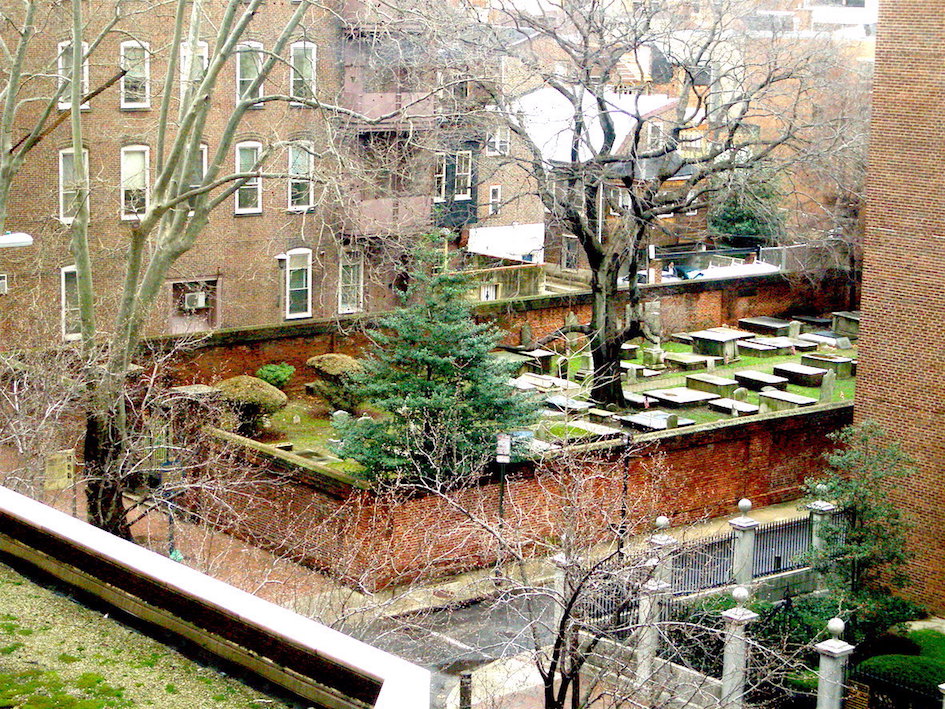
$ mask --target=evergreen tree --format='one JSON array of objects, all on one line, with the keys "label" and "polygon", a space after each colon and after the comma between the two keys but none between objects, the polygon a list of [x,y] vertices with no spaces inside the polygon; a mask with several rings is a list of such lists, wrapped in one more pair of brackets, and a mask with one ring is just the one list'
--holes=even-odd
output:
[{"label": "evergreen tree", "polygon": [[437,255],[425,252],[405,294],[403,306],[381,320],[372,337],[373,350],[363,362],[364,369],[355,376],[355,396],[382,411],[378,418],[347,419],[337,424],[341,437],[338,453],[363,465],[371,479],[420,479],[442,483],[457,482],[481,470],[494,455],[496,435],[529,425],[537,413],[537,401],[506,384],[514,367],[490,354],[503,335],[493,324],[474,321],[468,295],[470,286],[465,276],[432,267]]},{"label": "evergreen tree", "polygon": [[737,245],[776,244],[784,234],[784,217],[779,205],[782,196],[775,182],[764,177],[754,176],[738,184],[732,185],[725,191],[725,197],[708,212],[708,225],[711,234]]}]

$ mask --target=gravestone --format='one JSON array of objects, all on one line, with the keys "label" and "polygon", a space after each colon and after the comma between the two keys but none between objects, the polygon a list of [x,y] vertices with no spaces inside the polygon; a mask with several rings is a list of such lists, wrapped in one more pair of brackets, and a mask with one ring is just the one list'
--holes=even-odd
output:
[{"label": "gravestone", "polygon": [[531,326],[526,322],[521,326],[520,333],[520,344],[523,346],[528,346],[533,340],[533,332]]},{"label": "gravestone", "polygon": [[711,358],[706,361],[706,370],[710,372],[716,369],[716,358]]},{"label": "gravestone", "polygon": [[748,398],[748,390],[743,387],[739,387],[734,390],[732,394],[732,398],[736,401],[745,402]]},{"label": "gravestone", "polygon": [[673,429],[678,427],[678,416],[675,414],[670,414],[666,417],[665,424],[666,429]]},{"label": "gravestone", "polygon": [[833,400],[836,380],[836,371],[830,370],[824,375],[819,394],[819,400],[822,402],[828,402]]},{"label": "gravestone", "polygon": [[836,348],[843,350],[847,350],[852,348],[851,340],[847,337],[839,337],[836,341]]},{"label": "gravestone", "polygon": [[342,410],[336,410],[331,413],[330,417],[332,425],[336,427],[341,426],[350,421],[351,417],[350,413]]},{"label": "gravestone", "polygon": [[802,323],[796,320],[793,320],[789,322],[787,337],[792,338],[796,338],[800,335]]},{"label": "gravestone", "polygon": [[643,363],[644,367],[662,367],[664,363],[665,352],[658,346],[643,349]]},{"label": "gravestone", "polygon": [[[568,354],[573,354],[576,349],[579,336],[577,333],[568,333],[566,336],[567,350]],[[565,319],[565,325],[570,326],[579,324],[576,314],[572,311],[569,311]]]}]

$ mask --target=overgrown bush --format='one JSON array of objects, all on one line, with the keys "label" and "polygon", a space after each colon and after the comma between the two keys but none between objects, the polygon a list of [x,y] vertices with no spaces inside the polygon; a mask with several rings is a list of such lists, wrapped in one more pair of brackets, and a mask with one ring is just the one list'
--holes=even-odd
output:
[{"label": "overgrown bush", "polygon": [[279,363],[270,363],[262,366],[256,371],[255,376],[275,387],[281,389],[288,383],[295,371],[295,367],[285,362]]},{"label": "overgrown bush", "polygon": [[355,393],[353,385],[355,376],[363,371],[363,367],[357,359],[348,355],[337,353],[327,353],[309,358],[305,363],[315,371],[320,378],[310,384],[315,393],[323,398],[332,408],[353,413],[360,401]]},{"label": "overgrown bush", "polygon": [[240,375],[222,381],[214,387],[221,391],[223,398],[230,404],[238,418],[237,431],[242,435],[252,435],[256,433],[266,418],[285,407],[288,402],[287,396],[280,390],[259,378],[246,375]]},{"label": "overgrown bush", "polygon": [[937,694],[937,686],[945,681],[945,662],[931,657],[906,655],[881,655],[866,660],[857,666],[855,676],[865,679],[873,678],[907,686],[920,691]]},{"label": "overgrown bush", "polygon": [[917,649],[916,653],[896,653],[899,654],[918,654],[940,660],[945,661],[945,634],[939,631],[931,629],[923,629],[909,632],[906,639],[909,642],[913,643]]}]

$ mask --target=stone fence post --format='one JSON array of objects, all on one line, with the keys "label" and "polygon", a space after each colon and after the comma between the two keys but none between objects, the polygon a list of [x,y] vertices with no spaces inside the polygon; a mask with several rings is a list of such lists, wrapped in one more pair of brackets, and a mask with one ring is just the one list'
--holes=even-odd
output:
[{"label": "stone fence post", "polygon": [[747,624],[757,619],[758,615],[743,606],[749,597],[749,590],[742,586],[738,586],[731,592],[737,606],[722,613],[725,624],[725,633],[721,696],[721,709],[743,709],[747,678],[748,644],[746,633]]},{"label": "stone fence post", "polygon": [[938,685],[939,692],[940,691],[943,695],[943,709],[945,709],[945,683]]},{"label": "stone fence post", "polygon": [[[815,500],[807,505],[811,520],[811,547],[813,551],[822,550],[826,545],[827,541],[825,531],[827,527],[831,522],[833,514],[837,509],[835,505],[824,500]],[[823,573],[815,572],[814,576],[816,589],[822,589],[824,585]]]},{"label": "stone fence post", "polygon": [[755,551],[755,536],[758,522],[747,515],[753,506],[748,499],[743,498],[738,503],[738,508],[741,514],[728,522],[735,532],[735,540],[732,565],[733,569],[733,578],[735,583],[742,586],[750,586],[752,582]]},{"label": "stone fence post", "polygon": [[840,639],[845,627],[844,622],[839,618],[833,618],[828,623],[827,627],[832,637],[817,644],[815,648],[820,655],[819,677],[816,709],[841,709],[842,705],[845,667],[848,656],[854,651],[854,646]]}]

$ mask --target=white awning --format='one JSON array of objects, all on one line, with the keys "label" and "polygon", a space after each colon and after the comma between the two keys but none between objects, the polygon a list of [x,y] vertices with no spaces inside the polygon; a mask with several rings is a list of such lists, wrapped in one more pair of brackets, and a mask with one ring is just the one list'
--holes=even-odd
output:
[{"label": "white awning", "polygon": [[544,263],[544,238],[545,230],[544,223],[503,226],[470,228],[467,252],[526,263]]}]

